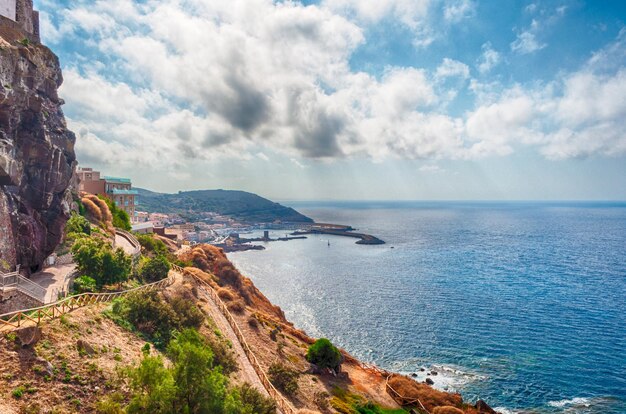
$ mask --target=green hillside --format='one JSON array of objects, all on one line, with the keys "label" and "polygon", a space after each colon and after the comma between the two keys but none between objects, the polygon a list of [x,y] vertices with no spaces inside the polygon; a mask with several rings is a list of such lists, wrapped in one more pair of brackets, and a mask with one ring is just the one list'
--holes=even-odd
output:
[{"label": "green hillside", "polygon": [[203,212],[213,212],[231,217],[239,221],[247,223],[267,223],[276,221],[305,223],[314,221],[293,209],[271,201],[255,194],[242,191],[218,190],[204,190],[179,192],[174,194],[158,193],[139,188],[135,188],[139,193],[139,203],[138,210],[150,212],[170,213],[177,213],[188,218],[193,218]]}]

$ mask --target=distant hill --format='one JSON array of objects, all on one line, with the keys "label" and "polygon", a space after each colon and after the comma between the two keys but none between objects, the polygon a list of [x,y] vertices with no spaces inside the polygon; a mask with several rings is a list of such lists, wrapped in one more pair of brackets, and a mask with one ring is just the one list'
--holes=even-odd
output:
[{"label": "distant hill", "polygon": [[135,187],[139,194],[139,205],[138,210],[150,212],[170,213],[177,213],[190,218],[204,212],[213,212],[231,217],[236,220],[247,223],[267,223],[277,221],[307,223],[314,221],[293,209],[271,201],[255,194],[242,191],[218,190],[205,190],[180,192],[173,194],[159,193]]}]

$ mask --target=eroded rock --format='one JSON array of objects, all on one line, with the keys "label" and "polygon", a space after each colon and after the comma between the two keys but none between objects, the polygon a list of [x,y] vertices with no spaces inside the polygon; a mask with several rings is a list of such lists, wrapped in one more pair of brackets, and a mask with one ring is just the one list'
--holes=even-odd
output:
[{"label": "eroded rock", "polygon": [[62,74],[57,57],[45,46],[37,44],[20,44],[23,34],[4,27],[0,35],[0,229],[0,271],[11,271],[19,264],[26,274],[38,270],[47,256],[51,254],[62,238],[64,226],[72,207],[74,174],[76,159],[74,151],[75,137],[67,128],[61,106],[64,102],[58,97],[57,90],[62,82]]}]

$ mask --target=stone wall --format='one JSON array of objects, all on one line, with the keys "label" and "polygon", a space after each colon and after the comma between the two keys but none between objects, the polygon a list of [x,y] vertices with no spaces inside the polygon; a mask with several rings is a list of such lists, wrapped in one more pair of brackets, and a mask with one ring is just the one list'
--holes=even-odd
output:
[{"label": "stone wall", "polygon": [[33,4],[32,0],[0,0],[0,26],[5,26],[13,28],[19,28],[25,35],[28,39],[34,42],[40,42],[40,34],[39,13],[33,9]]},{"label": "stone wall", "polygon": [[37,307],[42,306],[42,304],[36,300],[16,290],[0,293],[0,314],[3,314],[20,310],[29,309]]}]

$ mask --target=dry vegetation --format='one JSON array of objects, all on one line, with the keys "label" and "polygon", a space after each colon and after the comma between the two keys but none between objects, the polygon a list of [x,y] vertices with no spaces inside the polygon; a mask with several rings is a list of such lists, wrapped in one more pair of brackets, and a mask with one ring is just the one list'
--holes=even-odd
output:
[{"label": "dry vegetation", "polygon": [[[121,389],[122,383],[118,378],[117,367],[137,362],[141,357],[141,349],[146,343],[132,333],[123,330],[101,314],[102,305],[79,310],[43,325],[41,340],[33,347],[20,347],[11,334],[0,339],[0,413],[23,412],[37,413],[41,412],[56,413],[90,412],[93,408],[93,404],[103,396]],[[21,396],[16,390],[25,389]],[[82,346],[78,346],[80,339]]]},{"label": "dry vegetation", "polygon": [[86,211],[87,218],[93,223],[103,226],[109,233],[113,234],[115,233],[112,214],[105,201],[95,195],[87,193],[81,193],[81,201]]},{"label": "dry vegetation", "polygon": [[[313,343],[313,339],[287,321],[281,309],[273,304],[245,277],[233,266],[221,249],[208,245],[199,245],[179,256],[181,260],[192,262],[197,268],[186,269],[212,286],[231,311],[252,348],[263,366],[268,367],[277,362],[298,373],[298,391],[291,396],[285,395],[298,408],[315,412],[337,412],[332,404],[337,387],[389,408],[400,408],[385,389],[386,374],[366,368],[361,363],[343,350],[342,374],[335,376],[328,374],[314,374],[310,372],[310,364],[306,361],[305,356],[308,346]],[[474,407],[464,404],[460,395],[439,391],[423,383],[418,383],[410,378],[398,375],[391,379],[405,396],[419,398],[429,411],[439,406],[439,414],[458,413],[474,414],[478,412]],[[245,309],[241,309],[241,304],[245,304]]]},{"label": "dry vegetation", "polygon": [[[34,348],[17,347],[11,336],[0,339],[0,413],[55,413],[94,412],[94,404],[104,396],[116,392],[127,393],[124,381],[119,374],[119,367],[139,362],[146,342],[102,315],[104,307],[100,305],[75,311],[71,314],[44,325],[42,338]],[[220,249],[205,244],[187,251],[180,256],[181,260],[191,262],[199,268],[188,267],[186,270],[212,286],[231,311],[262,367],[279,366],[295,378],[298,387],[285,395],[301,412],[341,413],[354,414],[350,401],[372,401],[391,409],[400,407],[385,390],[386,373],[367,368],[343,350],[344,361],[338,376],[327,373],[314,373],[305,358],[308,347],[314,340],[288,322],[280,308],[273,305],[249,280],[238,272]],[[390,380],[390,385],[404,396],[418,398],[432,414],[478,414],[478,409],[463,403],[460,395],[442,392],[403,376],[395,375]],[[224,338],[211,318],[207,317],[199,331],[226,361],[230,354],[234,359],[231,380],[239,384],[246,380],[243,370],[237,370],[236,357],[229,342]],[[208,302],[200,293],[193,277],[180,280],[160,294],[170,304],[187,301],[198,304],[208,314]],[[77,345],[79,340],[83,340],[89,349]]]}]

